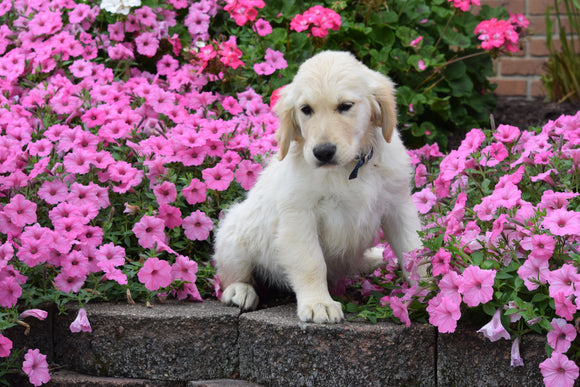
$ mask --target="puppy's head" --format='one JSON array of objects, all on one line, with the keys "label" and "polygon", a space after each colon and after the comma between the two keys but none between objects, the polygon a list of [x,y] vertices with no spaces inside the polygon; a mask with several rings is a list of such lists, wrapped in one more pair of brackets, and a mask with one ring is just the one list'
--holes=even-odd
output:
[{"label": "puppy's head", "polygon": [[368,152],[376,139],[377,127],[381,127],[383,139],[389,142],[397,123],[395,93],[393,82],[381,74],[369,69],[348,53],[327,51],[316,55],[302,64],[292,83],[282,90],[279,99],[274,108],[280,120],[277,136],[280,148],[280,160],[286,156],[292,141],[297,141],[307,162],[314,166],[342,166],[350,162],[363,151]]}]

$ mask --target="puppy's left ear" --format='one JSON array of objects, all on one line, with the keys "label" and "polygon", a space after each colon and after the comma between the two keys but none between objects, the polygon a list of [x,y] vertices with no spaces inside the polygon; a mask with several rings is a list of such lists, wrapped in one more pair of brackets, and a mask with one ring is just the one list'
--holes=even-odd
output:
[{"label": "puppy's left ear", "polygon": [[295,118],[294,107],[289,96],[291,85],[287,85],[280,93],[280,96],[274,107],[274,110],[279,119],[279,126],[275,136],[279,145],[279,158],[280,160],[284,159],[288,152],[292,141],[301,139],[301,132]]},{"label": "puppy's left ear", "polygon": [[383,136],[387,142],[390,142],[393,133],[397,125],[397,113],[395,91],[394,83],[387,77],[375,71],[370,71],[373,73],[372,80],[373,84],[371,85],[372,95],[374,99],[374,109],[372,119],[374,124],[381,127]]}]

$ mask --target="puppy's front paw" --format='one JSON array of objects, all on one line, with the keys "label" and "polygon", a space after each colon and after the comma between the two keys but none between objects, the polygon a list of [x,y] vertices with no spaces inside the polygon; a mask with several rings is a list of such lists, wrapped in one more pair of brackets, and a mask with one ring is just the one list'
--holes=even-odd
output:
[{"label": "puppy's front paw", "polygon": [[252,285],[245,283],[237,282],[228,286],[224,291],[221,298],[222,302],[229,305],[235,305],[239,307],[243,310],[253,310],[257,307],[259,299],[257,294]]},{"label": "puppy's front paw", "polygon": [[327,301],[302,304],[298,304],[298,316],[301,321],[307,322],[311,321],[315,323],[339,323],[344,317],[342,310],[341,304],[332,300]]}]

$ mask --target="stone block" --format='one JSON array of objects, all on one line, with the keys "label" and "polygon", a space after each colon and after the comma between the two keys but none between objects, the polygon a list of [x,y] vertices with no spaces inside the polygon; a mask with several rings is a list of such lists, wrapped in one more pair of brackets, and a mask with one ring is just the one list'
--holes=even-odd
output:
[{"label": "stone block", "polygon": [[185,382],[181,383],[177,383],[173,381],[166,381],[124,378],[117,378],[98,376],[93,376],[81,374],[70,371],[63,370],[54,372],[51,376],[51,381],[45,386],[50,387],[185,387]]},{"label": "stone block", "polygon": [[27,317],[22,320],[30,327],[28,333],[26,327],[22,325],[17,325],[6,330],[3,335],[9,338],[13,343],[13,349],[18,349],[22,351],[22,356],[30,349],[39,349],[42,354],[46,355],[49,363],[53,361],[53,326],[52,321],[58,310],[51,304],[44,304],[36,308],[48,311],[46,319],[41,321],[33,317]]},{"label": "stone block", "polygon": [[214,300],[201,303],[189,303],[169,302],[148,308],[142,305],[114,304],[87,304],[87,315],[92,327],[92,333],[71,333],[69,326],[76,316],[76,310],[65,316],[59,316],[54,322],[54,346],[56,362],[67,369],[91,375],[180,381],[232,378],[238,368],[238,309],[223,306]]},{"label": "stone block", "polygon": [[437,372],[438,385],[443,386],[543,386],[543,379],[538,365],[546,359],[545,346],[545,337],[531,334],[523,336],[520,346],[520,353],[525,365],[521,367],[511,367],[511,352],[512,340],[501,340],[492,343],[480,333],[475,332],[480,328],[468,325],[460,325],[453,334],[439,334],[438,339]]},{"label": "stone block", "polygon": [[435,386],[436,332],[434,327],[414,323],[410,328],[390,322],[374,324],[357,322],[345,322],[338,324],[319,325],[300,322],[296,316],[296,305],[287,305],[250,313],[242,314],[240,318],[239,354],[240,358],[240,378],[271,386],[287,386],[291,385],[316,386]]},{"label": "stone block", "polygon": [[218,380],[196,381],[192,381],[187,384],[187,387],[259,387],[262,386],[255,383],[241,380],[225,379],[220,379]]}]

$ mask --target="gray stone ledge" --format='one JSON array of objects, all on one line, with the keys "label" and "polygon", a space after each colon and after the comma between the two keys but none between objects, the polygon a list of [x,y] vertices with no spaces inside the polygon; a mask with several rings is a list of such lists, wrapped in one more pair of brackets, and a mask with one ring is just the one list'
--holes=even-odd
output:
[{"label": "gray stone ledge", "polygon": [[286,386],[290,385],[315,386],[435,386],[435,367],[436,333],[434,327],[414,323],[410,328],[389,322],[375,324],[348,322],[330,325],[307,324],[299,321],[296,316],[295,305],[288,305],[241,315],[240,321],[240,374],[241,378],[273,386]]},{"label": "gray stone ledge", "polygon": [[71,333],[69,326],[76,316],[72,313],[66,316],[57,316],[54,326],[54,341],[55,361],[69,369],[97,376],[112,376],[161,380],[199,380],[229,378],[235,373],[238,367],[238,319],[239,313],[236,309],[223,306],[217,302],[209,302],[200,303],[178,303],[172,302],[157,304],[150,308],[140,305],[114,304],[91,304],[86,307],[87,315],[92,327],[92,333]]},{"label": "gray stone ledge", "polygon": [[438,363],[437,376],[438,384],[442,386],[511,386],[518,387],[522,386],[531,387],[545,385],[538,365],[546,359],[545,346],[545,336],[531,334],[523,336],[520,346],[520,352],[524,362],[524,366],[518,367],[511,367],[511,348],[513,341],[501,339],[492,343],[480,333],[476,333],[480,327],[465,325],[459,325],[453,334],[440,334],[437,341]]},{"label": "gray stone ledge", "polygon": [[201,303],[168,302],[147,308],[143,305],[113,304],[90,304],[86,307],[93,333],[70,333],[69,325],[77,315],[74,309],[67,315],[56,315],[55,308],[49,308],[49,317],[41,323],[31,319],[32,330],[30,336],[24,336],[22,326],[4,332],[20,349],[41,347],[51,363],[72,372],[61,371],[53,373],[53,386],[155,386],[200,387],[276,385],[333,386],[532,386],[544,384],[538,366],[546,357],[544,348],[545,336],[525,335],[520,349],[526,366],[515,368],[510,366],[511,341],[503,340],[492,343],[475,331],[480,327],[460,325],[454,334],[438,334],[433,326],[414,323],[409,328],[388,321],[375,324],[357,322],[323,325],[301,323],[296,317],[295,304],[241,314],[236,308],[224,306],[215,300]]}]

